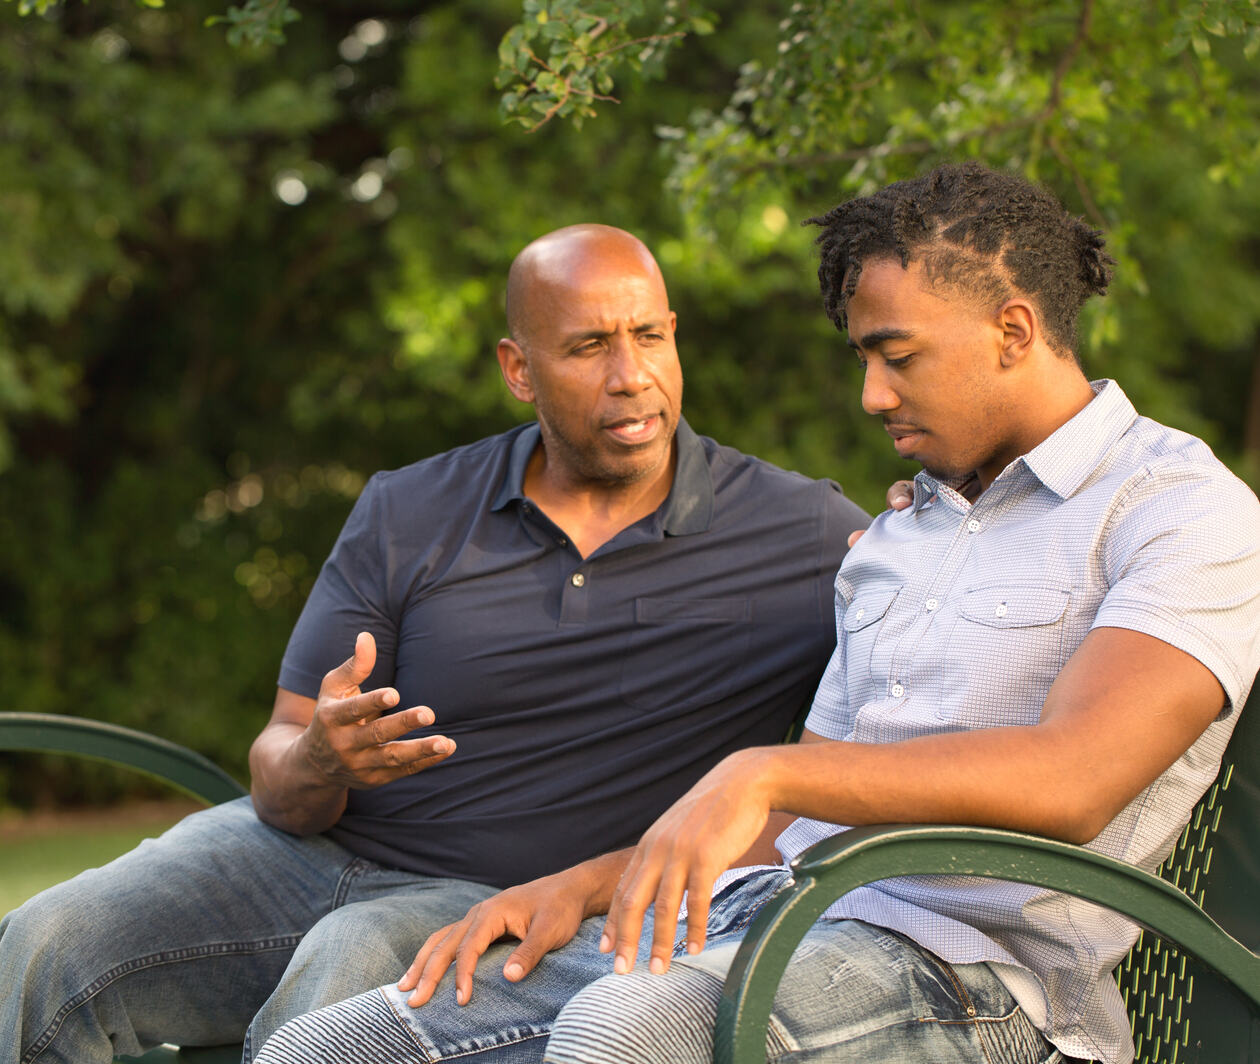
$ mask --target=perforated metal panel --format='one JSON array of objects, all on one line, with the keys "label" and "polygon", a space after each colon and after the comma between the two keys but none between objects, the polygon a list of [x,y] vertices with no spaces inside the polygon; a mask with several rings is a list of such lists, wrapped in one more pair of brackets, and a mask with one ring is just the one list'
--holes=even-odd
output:
[{"label": "perforated metal panel", "polygon": [[[1189,1013],[1194,993],[1195,970],[1198,966],[1175,948],[1143,930],[1116,975],[1130,1017],[1136,1052],[1135,1064],[1192,1064],[1199,1054],[1192,1052],[1194,1033]],[[1157,872],[1203,906],[1210,875],[1214,837],[1219,828],[1226,795],[1233,777],[1233,762],[1224,766],[1218,780],[1201,800],[1168,858]]]}]

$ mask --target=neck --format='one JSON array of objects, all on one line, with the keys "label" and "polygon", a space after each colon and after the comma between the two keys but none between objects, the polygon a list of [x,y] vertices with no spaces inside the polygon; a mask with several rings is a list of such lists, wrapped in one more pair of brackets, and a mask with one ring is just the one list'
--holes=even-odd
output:
[{"label": "neck", "polygon": [[1015,415],[1017,430],[1013,433],[1011,445],[997,461],[976,471],[982,490],[986,490],[1010,462],[1032,450],[1084,409],[1095,396],[1087,378],[1074,360],[1067,362],[1052,355],[1053,361],[1044,362],[1045,368],[1033,383],[1024,382],[1019,397],[1010,404]]},{"label": "neck", "polygon": [[562,529],[582,556],[586,557],[626,528],[654,512],[664,503],[672,487],[676,460],[676,446],[661,470],[641,479],[627,482],[609,482],[578,480],[547,463],[545,450],[540,443],[531,459],[524,480],[524,491],[554,523]]}]

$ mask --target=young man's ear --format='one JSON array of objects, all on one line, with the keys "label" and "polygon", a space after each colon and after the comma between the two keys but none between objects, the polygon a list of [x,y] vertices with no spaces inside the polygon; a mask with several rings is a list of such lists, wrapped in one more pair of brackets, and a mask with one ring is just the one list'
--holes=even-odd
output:
[{"label": "young man's ear", "polygon": [[511,394],[520,401],[533,404],[535,398],[525,354],[518,343],[509,338],[501,338],[498,343],[496,352],[503,378]]},{"label": "young man's ear", "polygon": [[998,321],[1002,331],[1001,361],[1004,366],[1013,366],[1027,358],[1039,336],[1040,324],[1036,311],[1027,299],[1016,297],[1004,303],[998,312]]}]

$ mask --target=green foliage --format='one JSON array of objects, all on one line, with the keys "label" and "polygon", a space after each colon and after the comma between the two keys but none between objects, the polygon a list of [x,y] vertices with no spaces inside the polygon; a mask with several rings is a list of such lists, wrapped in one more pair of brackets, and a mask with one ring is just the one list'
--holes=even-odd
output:
[{"label": "green foliage", "polygon": [[[281,44],[286,41],[284,27],[300,18],[299,12],[288,5],[288,0],[248,0],[242,7],[230,6],[225,15],[208,17],[205,21],[206,26],[225,24],[229,27],[225,36],[229,44],[236,45],[247,44],[255,46]],[[155,2],[159,4],[164,0],[140,0],[140,2]]]},{"label": "green foliage", "polygon": [[[651,7],[641,0],[523,0],[523,19],[505,33],[498,50],[500,68],[494,84],[506,90],[499,105],[503,118],[535,131],[553,118],[570,118],[575,125],[596,114],[595,102],[619,102],[612,94],[617,71],[628,70],[649,77],[660,77],[669,52],[688,34],[706,35],[714,30],[713,12],[693,7],[685,0],[665,0]],[[651,32],[638,32],[640,22],[652,25]]]},{"label": "green foliage", "polygon": [[[95,0],[31,10],[0,3],[0,697],[9,708],[78,713],[149,729],[204,750],[243,777],[247,744],[266,718],[287,633],[365,477],[504,428],[530,413],[505,393],[492,352],[503,331],[503,282],[515,251],[548,228],[593,219],[634,230],[658,253],[678,315],[688,418],[699,431],[809,474],[834,477],[867,509],[881,509],[885,484],[910,471],[859,407],[860,370],[818,307],[810,233],[796,223],[847,196],[950,158],[972,155],[1033,174],[1106,230],[1122,261],[1115,291],[1082,322],[1088,369],[1120,378],[1143,411],[1202,435],[1241,470],[1260,452],[1260,205],[1256,4],[1227,0],[1132,7],[1117,0],[916,4],[907,1],[665,3],[374,0],[369,6],[305,0],[282,48],[241,28],[241,48],[203,27],[223,0],[181,0],[158,10],[126,0]],[[57,765],[0,772],[8,802],[56,791],[106,796],[120,783]]]}]

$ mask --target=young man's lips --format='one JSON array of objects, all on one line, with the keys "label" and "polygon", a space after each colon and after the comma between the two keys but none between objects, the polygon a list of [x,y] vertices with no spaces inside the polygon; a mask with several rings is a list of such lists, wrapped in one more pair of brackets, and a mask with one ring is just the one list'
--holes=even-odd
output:
[{"label": "young man's lips", "polygon": [[911,450],[922,435],[922,430],[911,426],[885,425],[886,430],[893,440],[895,448],[899,454],[904,454]]}]

